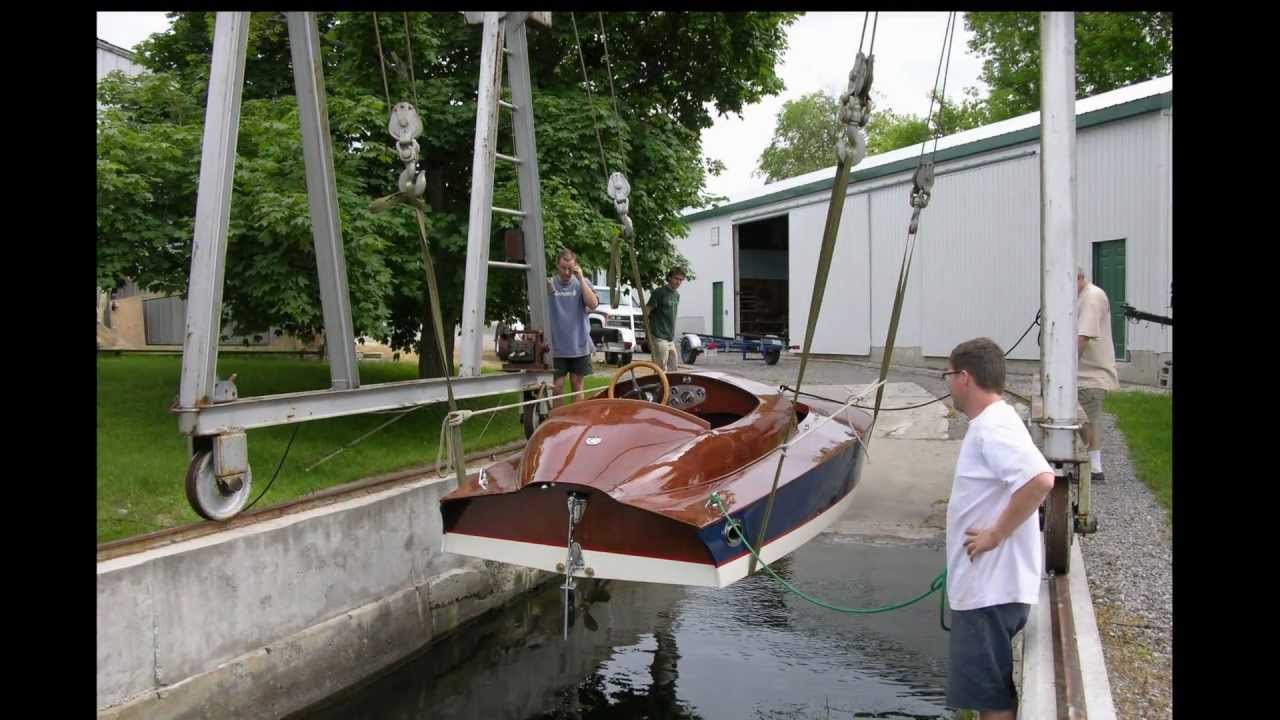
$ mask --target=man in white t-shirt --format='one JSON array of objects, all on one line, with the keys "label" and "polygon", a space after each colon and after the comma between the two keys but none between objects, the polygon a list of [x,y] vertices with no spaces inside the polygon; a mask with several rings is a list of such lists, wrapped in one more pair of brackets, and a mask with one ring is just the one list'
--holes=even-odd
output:
[{"label": "man in white t-shirt", "polygon": [[1077,267],[1077,300],[1078,396],[1079,402],[1087,417],[1080,431],[1080,436],[1088,445],[1091,470],[1091,482],[1099,484],[1106,483],[1100,451],[1100,426],[1103,402],[1106,392],[1118,389],[1119,385],[1111,326],[1112,320],[1108,296],[1102,289],[1086,280],[1083,269]]},{"label": "man in white t-shirt", "polygon": [[1030,606],[1037,602],[1043,568],[1043,547],[1035,513],[1055,483],[1052,468],[1033,442],[1018,413],[1002,399],[1006,370],[1002,350],[988,337],[963,342],[951,352],[945,377],[956,409],[970,419],[961,447],[947,509],[947,592],[952,614],[947,701],[952,708],[978,710],[980,720],[1015,719],[1017,702],[1012,676],[1012,639],[1026,624]]}]

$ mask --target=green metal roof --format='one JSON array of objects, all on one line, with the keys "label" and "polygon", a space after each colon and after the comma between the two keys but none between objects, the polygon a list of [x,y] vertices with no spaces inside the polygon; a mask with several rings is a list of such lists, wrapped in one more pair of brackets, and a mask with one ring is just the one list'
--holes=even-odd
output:
[{"label": "green metal roof", "polygon": [[[688,222],[745,210],[811,194],[830,190],[834,181],[834,176],[764,195],[696,212],[682,217]],[[1172,91],[1133,100],[1077,115],[1077,129],[1093,126],[1172,107]],[[1037,140],[1040,136],[1040,123],[1033,126],[939,150],[936,156],[936,162],[955,160]],[[910,157],[884,165],[853,171],[850,176],[850,186],[856,183],[915,169],[918,157]]]}]

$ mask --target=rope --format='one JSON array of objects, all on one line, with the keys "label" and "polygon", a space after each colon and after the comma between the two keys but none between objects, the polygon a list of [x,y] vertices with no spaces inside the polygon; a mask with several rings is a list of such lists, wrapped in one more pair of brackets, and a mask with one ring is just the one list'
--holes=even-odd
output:
[{"label": "rope", "polygon": [[592,119],[606,184],[610,175],[602,143],[599,126],[596,120],[596,111],[589,78],[587,72],[584,56],[574,15],[571,11],[571,22],[584,80],[585,87],[592,110]]},{"label": "rope", "polygon": [[[879,408],[883,412],[911,410],[927,406],[934,403],[942,401],[950,397],[950,392],[933,400],[910,406],[890,408]],[[1025,338],[1032,328],[1039,324],[1040,318],[1039,310],[1032,322],[1014,344],[1004,353],[1004,357],[1008,357]],[[780,390],[793,390],[796,394],[832,402],[840,402],[839,400],[801,391],[797,388],[781,385]],[[875,408],[855,404],[851,406],[866,410],[874,410]]]},{"label": "rope", "polygon": [[[784,451],[838,416],[851,406],[857,401],[863,398],[872,391],[883,385],[885,381],[880,381],[863,390],[862,393],[855,395],[851,393],[849,397],[841,406],[838,410],[819,421],[803,432],[787,441],[780,446]],[[856,438],[858,433],[854,433]]]},{"label": "rope", "polygon": [[295,424],[288,443],[284,452],[270,480],[257,497],[244,508],[241,512],[246,512],[254,506],[263,497],[273,484],[280,472],[287,457],[301,425],[301,423]]},{"label": "rope", "polygon": [[937,128],[934,139],[933,155],[931,161],[936,155],[937,144],[940,138],[944,133],[943,122],[945,115],[945,90],[949,73],[949,64],[954,41],[955,23],[956,12],[952,12],[949,33],[946,43],[946,64],[943,72],[941,93],[939,97],[939,113],[938,117]]},{"label": "rope", "polygon": [[[602,12],[597,12],[601,33],[608,79],[612,104],[615,115],[620,121],[621,117],[617,103],[613,80],[613,76],[607,42],[607,34],[604,26]],[[623,154],[622,136],[619,132],[618,137],[619,155]]]},{"label": "rope", "polygon": [[866,615],[883,613],[907,607],[924,599],[935,592],[940,592],[940,624],[945,631],[951,630],[945,625],[946,584],[947,572],[945,568],[932,580],[928,590],[906,601],[874,608],[851,608],[834,605],[801,591],[779,575],[766,563],[760,557],[758,553],[747,539],[739,521],[731,517],[725,508],[717,492],[711,492],[707,503],[719,510],[732,532],[737,535],[755,561],[772,577],[786,589],[801,598],[820,607],[846,614],[861,614]]},{"label": "rope", "polygon": [[382,83],[384,87],[384,92],[388,111],[392,106],[390,99],[388,82],[386,72],[384,55],[380,38],[380,34],[377,17],[377,12],[372,12],[374,32],[377,45],[380,64]]},{"label": "rope", "polygon": [[607,72],[607,77],[609,81],[610,93],[615,115],[621,116],[617,105],[616,95],[613,82],[612,72],[607,43],[607,34],[604,26],[602,12],[597,12],[601,33]]},{"label": "rope", "polygon": [[[555,400],[599,391],[599,388],[586,388],[582,390],[549,396],[487,408],[475,409],[452,410],[442,419],[440,439],[437,449],[436,466],[437,475],[442,478],[448,476],[448,471],[441,470],[446,467],[442,461],[444,457],[444,449],[447,444],[446,435],[451,428],[460,428],[463,422],[477,415],[490,414],[534,404],[548,402]],[[451,447],[448,465],[453,467],[459,478],[465,477],[465,468],[460,468],[461,452],[455,457]],[[488,422],[480,434],[481,438],[488,427]]]},{"label": "rope", "polygon": [[303,472],[309,472],[313,470],[317,467],[384,429],[390,425],[402,419],[408,415],[426,406],[425,404],[406,411],[399,412],[391,419],[383,423],[377,427],[352,441],[336,449],[324,456],[305,468]]},{"label": "rope", "polygon": [[[913,256],[918,232],[918,225],[915,221],[927,201],[913,212],[913,220],[909,225],[904,243],[904,253],[888,332],[886,338],[879,379],[886,379],[892,355],[906,290],[906,285]],[[940,130],[935,132],[933,150],[928,164],[932,165],[936,157],[937,143],[940,136],[941,121],[943,106],[942,100],[938,96],[938,78],[942,77],[944,94],[946,76],[942,74],[944,58],[949,74],[949,62],[955,26],[956,12],[951,12],[949,16],[939,63],[939,68],[935,76],[935,83],[931,97],[929,116],[932,120],[934,101],[938,100],[939,112],[937,126]],[[873,409],[872,428],[877,421],[883,397],[883,387],[877,393],[875,405]],[[925,166],[923,158],[927,141],[921,144],[921,151],[918,162],[917,173]]]},{"label": "rope", "polygon": [[[930,99],[930,107],[926,117],[927,121],[932,119],[933,115],[933,107],[936,100],[939,81],[941,77],[944,60],[947,48],[947,38],[953,31],[954,13],[950,13],[948,17],[948,22],[946,30],[944,31],[943,53],[940,53],[939,66],[935,74],[935,82]],[[927,140],[922,143],[919,157],[922,161],[927,144]],[[933,150],[936,152],[936,142]]]},{"label": "rope", "polygon": [[413,91],[413,106],[417,107],[417,78],[413,77],[413,47],[408,40],[410,33],[408,30],[408,13],[403,13],[404,17],[404,54],[408,55],[408,82]]}]

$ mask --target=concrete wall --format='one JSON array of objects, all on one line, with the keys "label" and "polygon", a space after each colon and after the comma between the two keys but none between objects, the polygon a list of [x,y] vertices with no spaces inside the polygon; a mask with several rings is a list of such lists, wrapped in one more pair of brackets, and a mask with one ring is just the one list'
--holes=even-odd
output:
[{"label": "concrete wall", "polygon": [[280,717],[315,702],[391,664],[469,620],[531,588],[549,576],[544,573],[440,553],[442,526],[438,503],[447,483],[431,478],[370,495],[180,543],[98,563],[97,648],[99,717]]}]

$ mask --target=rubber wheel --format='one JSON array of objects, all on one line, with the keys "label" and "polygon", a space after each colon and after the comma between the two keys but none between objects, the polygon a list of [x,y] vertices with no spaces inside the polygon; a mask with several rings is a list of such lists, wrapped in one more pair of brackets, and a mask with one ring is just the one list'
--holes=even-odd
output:
[{"label": "rubber wheel", "polygon": [[681,360],[684,364],[693,365],[696,361],[698,353],[694,352],[693,349],[687,339],[682,339],[681,344]]},{"label": "rubber wheel", "polygon": [[[530,439],[538,427],[550,413],[550,401],[545,401],[536,404],[524,406],[521,410],[521,417],[525,438]],[[526,391],[523,395],[524,401],[534,400],[541,396],[539,392]]]},{"label": "rubber wheel", "polygon": [[606,352],[605,357],[606,363],[616,365],[618,364],[618,354],[611,352]]},{"label": "rubber wheel", "polygon": [[780,351],[768,351],[765,357],[765,361],[767,365],[775,365],[779,362],[780,356]]},{"label": "rubber wheel", "polygon": [[1070,557],[1070,545],[1073,533],[1072,505],[1070,501],[1070,492],[1069,477],[1057,476],[1054,486],[1044,504],[1044,522],[1043,529],[1045,556],[1045,569],[1056,574],[1065,574],[1069,573]]},{"label": "rubber wheel", "polygon": [[195,512],[208,520],[221,521],[229,519],[241,511],[249,498],[252,484],[252,476],[251,469],[247,469],[241,488],[233,493],[225,493],[217,483],[211,450],[203,450],[196,453],[191,459],[186,476],[185,488],[188,501]]},{"label": "rubber wheel", "polygon": [[624,354],[618,354],[618,365],[624,365],[629,364],[633,362],[633,353],[626,353]]}]

